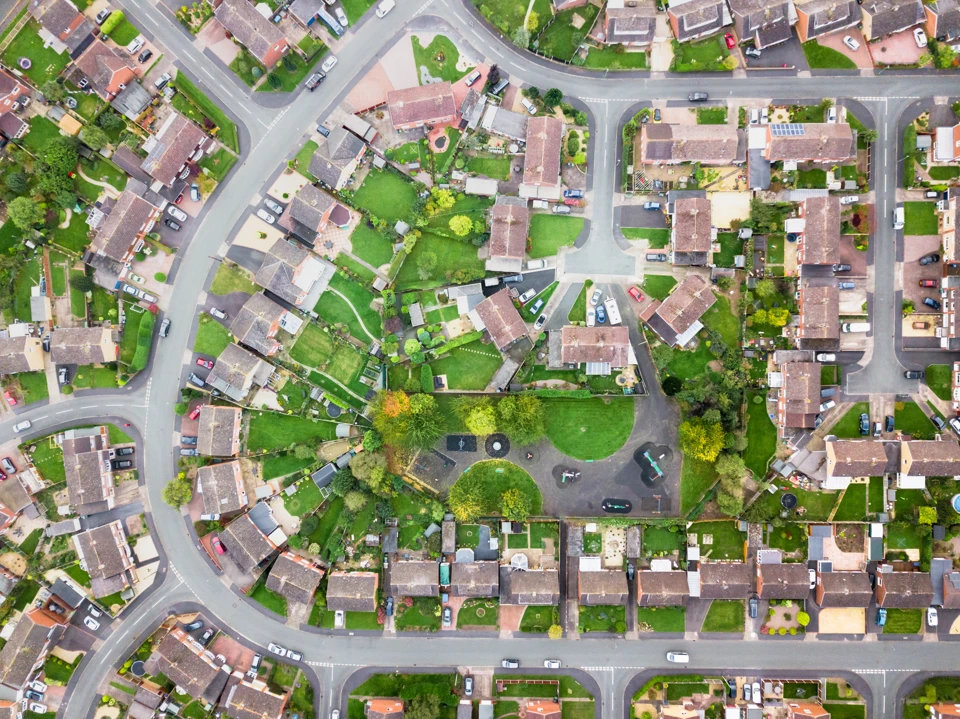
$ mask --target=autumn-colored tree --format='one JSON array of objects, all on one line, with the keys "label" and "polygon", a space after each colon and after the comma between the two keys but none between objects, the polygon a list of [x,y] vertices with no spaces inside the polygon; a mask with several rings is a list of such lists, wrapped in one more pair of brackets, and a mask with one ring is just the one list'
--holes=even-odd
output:
[{"label": "autumn-colored tree", "polygon": [[466,428],[473,434],[480,436],[485,436],[497,432],[496,411],[492,404],[487,397],[486,403],[476,406],[464,420]]},{"label": "autumn-colored tree", "polygon": [[787,308],[781,307],[774,307],[767,311],[768,319],[768,324],[769,324],[775,327],[783,327],[791,320],[792,314]]},{"label": "autumn-colored tree", "polygon": [[719,423],[709,423],[700,417],[695,417],[682,423],[679,428],[679,437],[681,450],[695,459],[707,462],[714,462],[724,447],[725,432]]},{"label": "autumn-colored tree", "polygon": [[465,215],[458,215],[451,218],[448,223],[449,228],[459,237],[463,237],[469,234],[473,228],[473,223],[470,217]]},{"label": "autumn-colored tree", "polygon": [[548,629],[547,635],[549,639],[553,640],[557,640],[561,639],[563,635],[563,631],[561,626],[556,624],[552,624]]},{"label": "autumn-colored tree", "polygon": [[530,509],[528,497],[519,490],[515,488],[507,489],[501,496],[500,501],[500,509],[502,516],[511,521],[521,522],[526,520],[529,515]]}]

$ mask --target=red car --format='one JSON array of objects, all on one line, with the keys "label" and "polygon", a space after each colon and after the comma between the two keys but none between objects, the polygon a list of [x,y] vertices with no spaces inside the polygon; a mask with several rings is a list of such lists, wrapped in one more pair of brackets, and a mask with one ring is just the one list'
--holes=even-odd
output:
[{"label": "red car", "polygon": [[728,33],[724,37],[728,49],[733,49],[736,44],[735,40],[732,34]]},{"label": "red car", "polygon": [[208,369],[211,369],[215,366],[213,361],[201,358],[197,358],[196,363],[198,365],[204,367]]},{"label": "red car", "polygon": [[933,279],[928,279],[926,280],[919,280],[919,287],[935,288],[939,288],[939,284],[937,280]]},{"label": "red car", "polygon": [[7,402],[11,407],[17,405],[17,401],[12,395],[9,391],[4,392],[4,397]]},{"label": "red car", "polygon": [[226,551],[219,539],[220,538],[213,538],[211,543],[213,547],[215,552],[220,555],[224,554]]},{"label": "red car", "polygon": [[628,291],[629,295],[639,302],[643,301],[644,295],[635,287],[631,287]]},{"label": "red car", "polygon": [[184,196],[183,193],[180,193],[176,199],[175,202],[175,204],[180,204],[182,201]]},{"label": "red car", "polygon": [[196,420],[199,416],[201,409],[202,405],[198,405],[187,417],[192,420]]}]

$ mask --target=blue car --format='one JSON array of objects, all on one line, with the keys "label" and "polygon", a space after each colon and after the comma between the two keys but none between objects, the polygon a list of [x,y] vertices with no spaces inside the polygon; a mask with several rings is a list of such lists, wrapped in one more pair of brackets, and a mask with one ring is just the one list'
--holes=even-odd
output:
[{"label": "blue car", "polygon": [[599,305],[597,308],[597,322],[601,324],[605,323],[606,319],[606,314],[603,305]]}]

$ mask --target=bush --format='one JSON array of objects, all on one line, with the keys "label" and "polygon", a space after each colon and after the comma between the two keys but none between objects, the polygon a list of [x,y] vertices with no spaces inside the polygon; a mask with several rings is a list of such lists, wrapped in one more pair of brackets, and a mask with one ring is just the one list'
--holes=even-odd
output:
[{"label": "bush", "polygon": [[101,27],[101,32],[109,36],[112,31],[116,29],[125,18],[124,13],[120,10],[115,10],[106,20]]},{"label": "bush", "polygon": [[421,388],[424,393],[432,393],[434,388],[432,368],[427,364],[421,365]]},{"label": "bush", "polygon": [[136,350],[133,358],[131,362],[131,369],[135,371],[140,371],[146,368],[152,343],[152,339],[156,316],[152,313],[148,312],[143,314],[138,331]]},{"label": "bush", "polygon": [[154,279],[159,282],[164,283],[166,282],[167,276],[166,274],[160,272],[158,272],[154,274]]}]

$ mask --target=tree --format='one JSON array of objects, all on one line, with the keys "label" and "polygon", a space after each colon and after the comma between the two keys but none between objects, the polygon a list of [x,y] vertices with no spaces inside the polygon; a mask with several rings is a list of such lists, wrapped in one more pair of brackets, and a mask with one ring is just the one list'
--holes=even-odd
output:
[{"label": "tree", "polygon": [[664,344],[658,344],[652,348],[651,353],[652,359],[656,367],[662,371],[674,360],[674,351],[672,347]]},{"label": "tree", "polygon": [[376,470],[386,471],[387,463],[386,455],[381,452],[364,451],[350,459],[349,466],[352,476],[361,482],[368,482]]},{"label": "tree", "polygon": [[904,317],[908,316],[914,313],[915,309],[915,303],[911,300],[902,300],[902,313]]},{"label": "tree", "polygon": [[18,170],[15,170],[8,173],[4,178],[4,186],[10,191],[15,194],[22,194],[26,192],[28,185],[28,178],[26,174]]},{"label": "tree", "polygon": [[936,49],[935,64],[938,69],[950,69],[954,64],[956,54],[950,45],[943,43],[937,43]]},{"label": "tree", "polygon": [[300,549],[304,543],[304,539],[298,534],[294,534],[288,538],[288,543],[290,547],[296,549]]},{"label": "tree", "polygon": [[525,96],[529,99],[534,100],[538,99],[540,97],[540,93],[539,89],[535,86],[530,86],[522,91]]},{"label": "tree", "polygon": [[810,620],[810,615],[804,611],[799,611],[796,616],[796,620],[801,627],[805,627],[809,624]]},{"label": "tree", "polygon": [[936,507],[923,506],[918,508],[918,523],[922,525],[932,525],[937,523],[938,515]]},{"label": "tree", "polygon": [[719,423],[707,423],[700,417],[694,417],[680,424],[679,431],[680,447],[684,454],[688,454],[696,459],[707,462],[714,462],[724,446],[724,429]]},{"label": "tree", "polygon": [[355,490],[347,493],[344,497],[344,504],[345,508],[353,512],[358,512],[366,506],[369,500],[367,496],[361,492]]},{"label": "tree", "polygon": [[738,483],[746,476],[746,467],[743,458],[737,454],[724,453],[717,458],[715,466],[716,473],[721,480],[728,479]]},{"label": "tree", "polygon": [[792,316],[791,312],[787,309],[783,307],[774,307],[767,311],[768,319],[768,324],[775,327],[783,327],[791,320]]},{"label": "tree", "polygon": [[418,275],[422,281],[430,278],[438,263],[438,258],[435,252],[426,251],[420,254],[417,260]]},{"label": "tree", "polygon": [[763,325],[768,324],[769,320],[769,316],[767,310],[761,308],[755,311],[751,317],[752,323],[754,325]]},{"label": "tree", "polygon": [[418,237],[412,233],[410,233],[404,237],[403,242],[403,250],[406,255],[411,254],[416,245]]},{"label": "tree", "polygon": [[417,695],[411,700],[409,708],[404,715],[407,719],[434,719],[441,715],[441,708],[440,697],[436,694],[427,693]]},{"label": "tree", "polygon": [[186,414],[188,408],[188,404],[184,402],[179,403],[175,404],[174,411],[178,416],[182,416]]},{"label": "tree", "polygon": [[307,445],[299,444],[294,447],[294,453],[295,457],[302,460],[311,459],[316,458],[316,453],[315,449]]},{"label": "tree", "polygon": [[192,498],[192,486],[189,480],[186,479],[184,473],[180,473],[177,478],[170,481],[164,488],[162,492],[162,498],[166,503],[175,508],[180,508],[181,506],[190,502]]},{"label": "tree", "polygon": [[543,99],[544,105],[548,108],[554,108],[562,102],[563,98],[563,94],[561,90],[557,88],[551,88],[544,94]]},{"label": "tree", "polygon": [[[340,469],[334,476],[331,482],[330,487],[331,492],[336,495],[342,497],[354,489],[358,485],[354,477],[351,470],[345,469]],[[366,454],[365,452],[358,456]]]},{"label": "tree", "polygon": [[733,495],[721,491],[717,497],[717,505],[721,512],[730,517],[737,517],[743,512],[744,504],[744,500],[741,491],[740,495]]},{"label": "tree", "polygon": [[74,171],[79,160],[78,143],[75,138],[66,136],[59,136],[47,142],[40,158],[49,171],[55,174],[65,176]]},{"label": "tree", "polygon": [[480,436],[484,436],[492,434],[497,431],[497,422],[496,411],[489,399],[485,397],[486,402],[480,404],[473,409],[465,419],[466,428],[473,434]]},{"label": "tree", "polygon": [[527,18],[526,27],[531,33],[536,32],[539,26],[539,16],[537,12],[531,10]]},{"label": "tree", "polygon": [[459,523],[471,522],[477,519],[484,512],[483,499],[483,487],[476,482],[468,481],[469,477],[465,476],[460,478],[449,491],[448,502],[452,512]]},{"label": "tree", "polygon": [[85,293],[93,290],[95,285],[92,279],[85,275],[77,275],[70,278],[70,284],[72,288],[79,292]]},{"label": "tree", "polygon": [[111,32],[117,28],[124,19],[124,13],[120,10],[114,10],[102,25],[101,28],[101,32],[109,36]]},{"label": "tree", "polygon": [[674,376],[667,376],[662,383],[662,390],[666,396],[675,396],[682,388],[683,384],[681,380]]},{"label": "tree", "polygon": [[413,338],[405,340],[404,347],[404,352],[409,355],[421,350],[422,346],[419,341]]},{"label": "tree", "polygon": [[870,143],[874,142],[878,139],[879,135],[878,131],[874,129],[867,129],[858,132],[858,137],[862,138],[866,143]]},{"label": "tree", "polygon": [[124,119],[115,113],[110,111],[107,111],[102,113],[97,119],[97,124],[105,130],[112,131],[125,127]]},{"label": "tree", "polygon": [[563,631],[561,626],[556,624],[552,624],[548,629],[547,635],[549,639],[553,640],[557,640],[561,639],[563,635]]},{"label": "tree", "polygon": [[500,512],[502,516],[511,521],[524,522],[529,515],[530,509],[528,497],[519,490],[520,489],[512,488],[505,491],[500,498]]},{"label": "tree", "polygon": [[431,188],[431,199],[438,210],[447,210],[452,208],[456,200],[454,195],[450,189],[442,189],[438,187]]},{"label": "tree", "polygon": [[27,231],[33,229],[35,225],[42,221],[44,216],[43,211],[36,202],[29,198],[20,196],[13,199],[7,204],[8,216],[11,221],[21,230]]},{"label": "tree", "polygon": [[524,49],[528,47],[530,42],[530,31],[524,27],[519,27],[515,29],[511,39],[516,46]]},{"label": "tree", "polygon": [[448,225],[455,234],[460,237],[465,237],[473,230],[473,222],[468,215],[456,215],[449,220]]},{"label": "tree", "polygon": [[86,125],[80,133],[80,138],[86,145],[92,149],[97,150],[101,149],[109,143],[109,139],[104,130],[94,125]]},{"label": "tree", "polygon": [[776,284],[772,279],[761,279],[755,286],[754,291],[757,296],[763,298],[769,298],[775,296],[778,292]]},{"label": "tree", "polygon": [[46,98],[48,102],[55,104],[62,102],[66,96],[66,93],[62,85],[54,80],[50,80],[46,82],[39,88],[42,95]]},{"label": "tree", "polygon": [[312,555],[319,555],[321,548],[319,544],[315,542],[310,543],[307,549],[307,552]]},{"label": "tree", "polygon": [[410,417],[404,443],[408,447],[413,448],[428,449],[446,433],[446,420],[433,395],[419,394],[410,398]]},{"label": "tree", "polygon": [[521,445],[531,444],[542,438],[546,433],[542,402],[539,398],[531,394],[523,393],[504,397],[497,405],[497,418],[500,431],[507,435],[514,442]]}]

